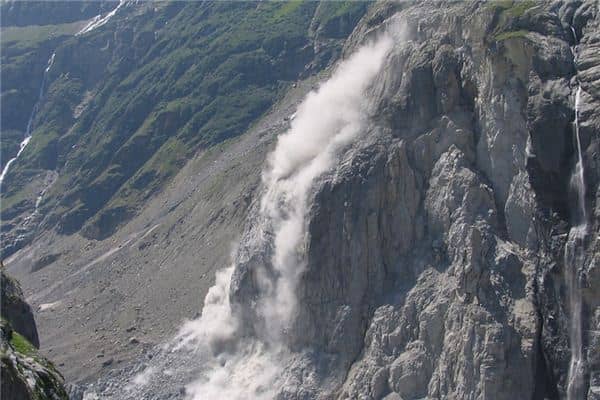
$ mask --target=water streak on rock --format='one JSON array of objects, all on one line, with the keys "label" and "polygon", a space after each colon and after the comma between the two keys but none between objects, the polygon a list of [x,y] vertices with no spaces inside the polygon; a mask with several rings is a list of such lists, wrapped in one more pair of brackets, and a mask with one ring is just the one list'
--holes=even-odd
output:
[{"label": "water streak on rock", "polygon": [[29,118],[26,129],[25,136],[23,140],[20,144],[19,149],[16,155],[11,159],[7,162],[0,175],[0,188],[8,171],[13,162],[14,163],[24,150],[30,141],[31,139],[31,132],[33,120],[37,113],[42,99],[44,95],[45,91],[45,87],[47,83],[47,75],[53,65],[55,57],[55,53],[53,53],[47,62],[47,66],[45,70],[43,75],[42,82],[36,103],[35,103]]},{"label": "water streak on rock", "polygon": [[582,321],[582,299],[578,282],[579,271],[583,268],[585,260],[584,241],[587,229],[587,221],[585,205],[585,191],[584,168],[580,135],[579,126],[579,113],[581,97],[581,87],[578,87],[575,100],[575,130],[576,148],[578,159],[571,177],[570,188],[576,197],[576,209],[574,213],[574,223],[569,233],[564,252],[565,278],[570,314],[569,335],[571,356],[568,374],[567,393],[567,400],[583,399],[585,395],[584,372],[585,365],[583,354]]}]

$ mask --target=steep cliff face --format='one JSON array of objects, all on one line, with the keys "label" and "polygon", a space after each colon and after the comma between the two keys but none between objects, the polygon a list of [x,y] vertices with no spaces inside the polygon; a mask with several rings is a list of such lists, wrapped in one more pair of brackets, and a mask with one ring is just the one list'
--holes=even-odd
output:
[{"label": "steep cliff face", "polygon": [[[335,361],[333,371],[348,370],[341,386],[322,387],[308,397],[416,399],[421,398],[595,398],[598,394],[598,224],[597,220],[599,119],[596,109],[598,100],[598,9],[595,3],[499,3],[401,4],[399,13],[388,3],[375,7],[349,39],[347,53],[376,32],[398,23],[408,27],[407,40],[398,43],[369,95],[380,103],[366,134],[317,187],[307,221],[306,269],[297,287],[298,309],[288,340],[300,353],[315,352]],[[302,398],[311,388],[301,383],[284,398]],[[294,369],[309,372],[317,362],[304,359]],[[235,300],[246,305],[253,297],[241,295]],[[573,231],[582,226],[584,232],[573,242]],[[324,381],[340,372],[324,373]]]},{"label": "steep cliff face", "polygon": [[1,276],[2,303],[1,304],[2,317],[11,323],[13,328],[22,335],[32,344],[36,347],[39,347],[39,338],[32,311],[30,305],[25,302],[21,288],[17,282],[9,277],[2,271]]},{"label": "steep cliff face", "polygon": [[47,399],[58,400],[67,400],[68,396],[64,384],[63,378],[55,368],[53,364],[38,353],[39,343],[36,327],[31,309],[24,299],[19,284],[0,270],[0,279],[2,286],[2,312],[0,324],[1,395],[3,399],[12,400],[43,400]]},{"label": "steep cliff face", "polygon": [[[397,44],[396,53],[382,75],[381,107],[371,130],[316,193],[308,224],[307,270],[300,283],[297,339],[326,354],[334,353],[352,364],[341,390],[332,392],[339,398],[595,398],[598,394],[598,250],[597,223],[599,117],[595,111],[599,97],[597,48],[598,12],[595,3],[491,3],[405,6],[397,15],[387,6],[376,7],[355,33],[350,49],[372,31],[374,22],[387,16],[409,26],[409,41]],[[581,223],[576,189],[570,184],[578,162],[577,142],[581,141],[587,230],[578,244],[582,255],[576,262],[564,254],[570,229]],[[579,324],[583,357],[579,372],[570,370],[573,354],[572,326]],[[582,297],[581,321],[569,300],[570,289]],[[580,388],[568,390],[568,379],[580,379]],[[575,287],[567,287],[567,275],[575,273]],[[581,100],[575,111],[575,95],[581,87]],[[579,130],[574,129],[577,110]]]},{"label": "steep cliff face", "polygon": [[[202,317],[186,326],[175,341],[156,353],[145,372],[132,379],[133,391],[121,396],[109,386],[106,393],[120,399],[173,393],[173,382],[198,381],[186,387],[188,397],[199,399],[220,392],[231,398],[330,399],[394,399],[448,398],[471,399],[592,399],[598,397],[598,156],[600,121],[597,113],[599,68],[597,52],[599,13],[594,2],[535,2],[433,3],[374,5],[345,44],[346,60],[325,83],[299,106],[297,117],[266,161],[261,185],[231,267],[222,272],[206,298]],[[370,79],[357,67],[365,50],[392,40],[384,55],[368,57],[382,62],[375,78]],[[363,101],[354,100],[357,82],[362,82]],[[184,365],[161,375],[158,371],[174,365]],[[309,113],[316,102],[321,113]]]}]

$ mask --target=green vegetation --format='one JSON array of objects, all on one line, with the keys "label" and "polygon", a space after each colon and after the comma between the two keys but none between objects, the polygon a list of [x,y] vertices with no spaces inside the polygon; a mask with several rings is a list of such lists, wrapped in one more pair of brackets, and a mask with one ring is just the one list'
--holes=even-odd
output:
[{"label": "green vegetation", "polygon": [[496,41],[502,41],[514,38],[522,38],[526,37],[529,32],[530,31],[522,30],[517,31],[502,32],[502,33],[496,35],[495,38]]},{"label": "green vegetation", "polygon": [[502,13],[506,16],[511,17],[519,17],[523,15],[527,10],[537,5],[535,1],[531,0],[516,1],[512,0],[499,0],[495,1],[489,1],[485,6],[495,9],[500,9]]},{"label": "green vegetation", "polygon": [[[1,96],[2,106],[0,114],[3,137],[6,131],[10,131],[12,136],[16,137],[15,142],[20,142],[32,109],[37,99],[45,64],[51,54],[50,49],[53,43],[60,39],[29,43],[23,42],[5,42],[4,36],[1,41],[2,47],[0,62],[2,66],[0,73],[2,84],[2,92]],[[12,149],[9,156],[3,151],[2,156],[9,158],[15,154],[18,146]]]},{"label": "green vegetation", "polygon": [[38,98],[43,75],[49,58],[54,48],[71,36],[80,28],[82,22],[53,25],[12,26],[0,28],[1,44],[0,62],[2,66],[0,70],[2,85],[0,116],[0,124],[2,128],[2,143],[0,143],[0,155],[3,164],[17,153],[19,146],[24,134],[31,111]]},{"label": "green vegetation", "polygon": [[321,28],[323,36],[337,38],[344,37],[350,34],[355,25],[366,11],[368,4],[364,2],[356,1],[326,1],[321,3],[315,16],[315,20]]},{"label": "green vegetation", "polygon": [[303,1],[301,0],[293,0],[284,2],[283,6],[276,9],[274,13],[273,14],[273,19],[276,20],[283,18],[290,15],[291,14],[295,11],[302,5]]},{"label": "green vegetation", "polygon": [[328,20],[344,16],[353,16],[358,13],[364,13],[366,9],[367,4],[363,2],[357,1],[329,1],[321,3],[320,8],[320,13],[324,20],[323,22],[327,22]]},{"label": "green vegetation", "polygon": [[523,16],[525,12],[531,8],[535,7],[537,5],[535,1],[528,0],[530,1],[518,1],[516,2],[510,7],[505,10],[506,14],[511,17],[518,17]]},{"label": "green vegetation", "polygon": [[528,31],[524,29],[523,30],[519,20],[524,17],[527,11],[533,8],[538,4],[534,1],[529,0],[521,1],[500,0],[487,2],[485,6],[489,8],[494,12],[498,13],[496,24],[496,27],[493,32],[492,36],[495,41],[503,41],[509,39],[526,37]]},{"label": "green vegetation", "polygon": [[[144,3],[135,8],[123,9],[119,16],[128,18],[127,24],[119,24],[116,17],[103,27],[76,38],[67,38],[58,44],[56,62],[50,74],[48,89],[34,123],[35,129],[32,141],[7,178],[13,183],[3,199],[16,199],[23,187],[19,185],[43,169],[58,169],[60,178],[46,194],[42,211],[51,214],[49,220],[56,221],[62,233],[76,232],[85,224],[84,234],[96,238],[104,237],[136,212],[145,199],[157,192],[196,153],[238,136],[275,103],[290,85],[302,76],[319,71],[336,53],[341,41],[331,41],[315,55],[312,42],[314,33],[329,38],[343,38],[349,33],[367,9],[367,2],[292,2],[182,2]],[[27,34],[26,44],[51,32],[65,33],[69,24],[40,28]]]},{"label": "green vegetation", "polygon": [[0,3],[0,24],[2,27],[17,26],[44,26],[62,24],[85,20],[101,13],[106,12],[116,6],[116,2],[86,1],[22,1],[2,0]]},{"label": "green vegetation", "polygon": [[12,331],[10,343],[11,347],[16,351],[26,356],[32,357],[37,356],[37,349],[24,337],[16,331]]},{"label": "green vegetation", "polygon": [[19,190],[21,191],[16,191],[12,194],[2,198],[1,202],[2,210],[2,219],[6,219],[8,217],[7,214],[11,214],[12,210],[17,212],[21,205],[25,204],[27,200],[27,193],[23,190]]},{"label": "green vegetation", "polygon": [[[64,386],[62,377],[53,364],[39,354],[36,348],[17,332],[9,328],[10,332],[10,348],[4,347],[0,355],[3,372],[3,377],[10,377],[8,382],[3,382],[3,384],[10,385],[14,390],[19,391],[20,395],[26,395],[22,390],[27,390],[27,395],[36,400],[56,399],[67,400],[68,396]],[[35,383],[33,391],[29,393],[29,379],[33,379]],[[7,330],[7,327],[3,326],[3,330]],[[3,319],[2,324],[7,323]]]},{"label": "green vegetation", "polygon": [[0,32],[2,36],[2,41],[3,51],[8,51],[10,52],[18,50],[31,49],[37,47],[42,43],[50,39],[66,35],[74,35],[82,26],[82,22],[75,22],[56,25],[41,25],[43,26],[34,25],[22,27],[11,27],[1,28]]}]

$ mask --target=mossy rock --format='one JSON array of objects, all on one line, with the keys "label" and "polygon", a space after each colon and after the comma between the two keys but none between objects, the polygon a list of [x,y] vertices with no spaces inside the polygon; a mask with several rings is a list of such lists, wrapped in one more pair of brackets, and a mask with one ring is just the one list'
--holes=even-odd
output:
[{"label": "mossy rock", "polygon": [[528,19],[526,13],[538,5],[535,1],[521,1],[501,0],[499,1],[489,1],[485,6],[495,13],[495,25],[491,33],[491,37],[497,42],[504,41],[510,39],[520,39],[526,37],[529,31],[522,27],[529,26],[529,23],[522,23]]},{"label": "mossy rock", "polygon": [[500,33],[495,36],[495,40],[501,42],[499,41],[503,41],[511,39],[524,39],[529,33],[529,31],[523,30],[516,30],[518,31],[514,31],[504,32]]},{"label": "mossy rock", "polygon": [[38,332],[37,331],[31,307],[25,302],[21,287],[16,280],[7,275],[4,271],[0,271],[1,295],[1,303],[2,318],[17,331],[18,336],[23,337],[28,343],[32,343],[35,347],[39,346]]},{"label": "mossy rock", "polygon": [[6,400],[68,400],[68,395],[64,383],[64,379],[51,362],[39,354],[37,348],[22,335],[13,329],[8,320],[3,317],[0,320],[0,337],[1,399]]}]

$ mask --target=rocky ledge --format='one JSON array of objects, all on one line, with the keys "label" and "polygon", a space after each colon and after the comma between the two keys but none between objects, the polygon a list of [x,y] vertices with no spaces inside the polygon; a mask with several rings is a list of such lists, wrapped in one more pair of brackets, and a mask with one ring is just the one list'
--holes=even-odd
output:
[{"label": "rocky ledge", "polygon": [[0,320],[0,351],[1,373],[1,399],[6,400],[69,400],[62,375],[58,372],[54,365],[38,352],[39,342],[33,315],[29,306],[25,301],[19,284],[3,272],[0,272],[2,291],[2,316]]}]

